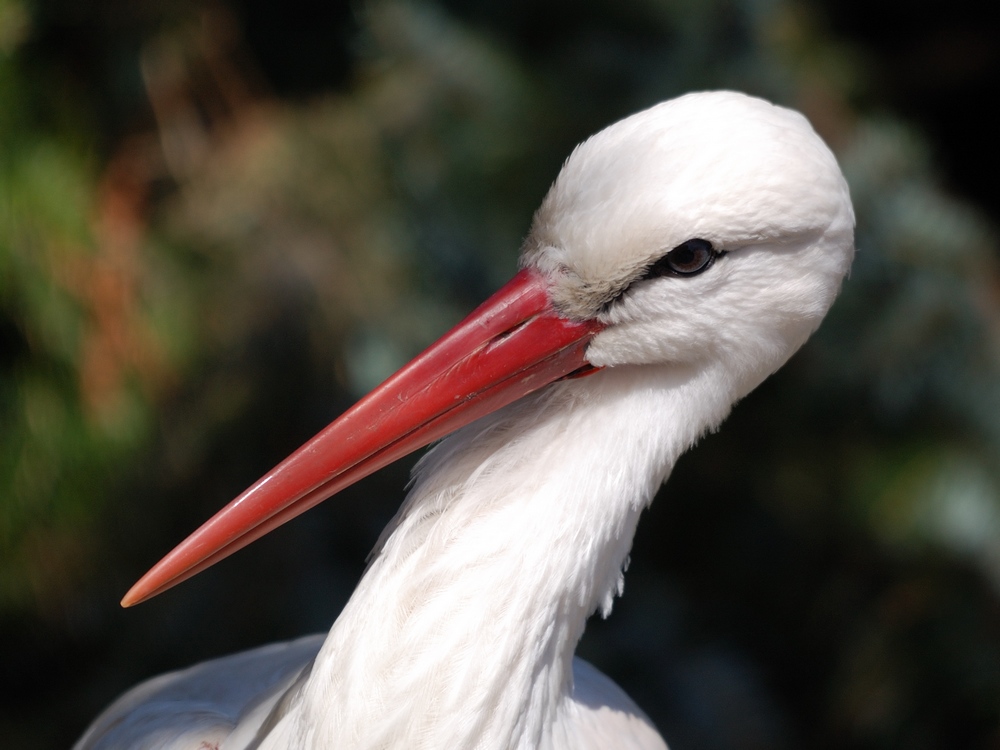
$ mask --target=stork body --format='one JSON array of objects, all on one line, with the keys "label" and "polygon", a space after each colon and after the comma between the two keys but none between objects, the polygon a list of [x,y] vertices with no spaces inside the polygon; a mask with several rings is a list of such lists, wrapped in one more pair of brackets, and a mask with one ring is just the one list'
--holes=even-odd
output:
[{"label": "stork body", "polygon": [[[410,451],[452,427],[460,427],[420,461],[409,497],[381,539],[378,553],[325,640],[307,639],[217,660],[143,684],[108,708],[77,745],[80,750],[135,747],[164,748],[664,748],[664,742],[638,708],[611,681],[572,655],[588,618],[594,612],[610,613],[639,516],[680,455],[797,349],[821,322],[853,257],[853,216],[846,186],[832,155],[800,115],[743,95],[721,92],[684,96],[628,118],[581,144],[567,162],[537,214],[522,255],[523,272],[462,330],[476,330],[522,305],[534,312],[473,349],[480,367],[447,366],[447,373],[491,367],[492,356],[548,314],[568,337],[536,364],[508,368],[475,386],[468,415],[454,418],[466,405],[461,399],[395,428],[389,438],[290,493],[288,501],[224,531],[209,551],[173,553],[130,592],[129,603],[149,597],[343,486],[345,476],[384,464],[398,445]],[[406,390],[426,362],[438,362],[435,348],[369,398],[391,404],[364,419],[344,415],[348,440],[395,418],[393,400],[422,399],[439,385],[435,378]],[[293,458],[219,514],[239,514],[296,468]],[[320,436],[325,447],[345,440]]]}]

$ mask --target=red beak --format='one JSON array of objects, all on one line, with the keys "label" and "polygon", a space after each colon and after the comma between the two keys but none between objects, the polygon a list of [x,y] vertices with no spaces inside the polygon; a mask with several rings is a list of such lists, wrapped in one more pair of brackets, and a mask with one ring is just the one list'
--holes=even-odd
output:
[{"label": "red beak", "polygon": [[562,317],[550,305],[545,279],[533,270],[523,270],[462,322],[355,405],[215,515],[145,574],[121,600],[126,608],[150,598],[196,574],[371,473],[408,454],[556,380],[595,370],[584,357],[589,342],[604,326],[596,321],[575,322]]}]

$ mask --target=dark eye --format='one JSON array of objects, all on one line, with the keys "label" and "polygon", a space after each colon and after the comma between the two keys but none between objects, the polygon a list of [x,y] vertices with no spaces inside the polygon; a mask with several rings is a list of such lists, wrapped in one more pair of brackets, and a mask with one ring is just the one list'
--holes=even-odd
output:
[{"label": "dark eye", "polygon": [[708,269],[716,258],[723,253],[715,250],[709,241],[701,239],[691,239],[675,247],[654,263],[641,278],[646,279],[667,275],[678,276],[690,276],[698,274]]},{"label": "dark eye", "polygon": [[607,311],[627,294],[632,287],[632,283],[665,276],[686,277],[698,275],[711,267],[716,259],[726,254],[725,250],[716,250],[708,240],[694,238],[681,243],[656,261],[639,277],[605,301],[599,308],[601,312]]}]

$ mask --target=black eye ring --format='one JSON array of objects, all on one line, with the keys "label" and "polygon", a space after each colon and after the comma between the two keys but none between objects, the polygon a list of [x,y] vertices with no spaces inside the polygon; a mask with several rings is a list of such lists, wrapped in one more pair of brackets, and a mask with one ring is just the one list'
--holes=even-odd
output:
[{"label": "black eye ring", "polygon": [[688,277],[697,275],[710,268],[716,259],[726,253],[722,251],[717,251],[709,241],[697,237],[686,241],[675,247],[650,266],[642,277],[642,280],[664,276]]},{"label": "black eye ring", "polygon": [[634,283],[664,276],[689,277],[701,274],[713,265],[715,260],[727,254],[727,251],[715,249],[710,241],[699,238],[692,238],[675,247],[649,266],[642,275],[610,297],[600,305],[599,312],[606,312],[628,293]]}]

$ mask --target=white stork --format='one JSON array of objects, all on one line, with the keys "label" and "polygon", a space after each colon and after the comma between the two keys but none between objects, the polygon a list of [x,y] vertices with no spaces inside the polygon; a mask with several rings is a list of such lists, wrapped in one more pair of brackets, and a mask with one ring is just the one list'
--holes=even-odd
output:
[{"label": "white stork", "polygon": [[639,516],[682,453],[799,348],[828,311],[853,258],[853,213],[847,186],[833,155],[801,115],[740,93],[694,93],[653,107],[610,126],[574,149],[536,214],[514,279],[458,326],[216,515],[141,579],[122,602],[133,605],[185,579],[374,470],[437,439],[445,438],[419,462],[409,497],[384,533],[368,569],[329,634],[236,654],[151,680],[126,693],[95,721],[75,748],[290,749],[665,748],[664,741],[638,707],[610,680],[573,655],[590,614],[611,611]]}]

